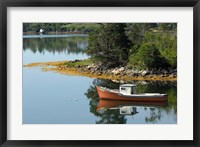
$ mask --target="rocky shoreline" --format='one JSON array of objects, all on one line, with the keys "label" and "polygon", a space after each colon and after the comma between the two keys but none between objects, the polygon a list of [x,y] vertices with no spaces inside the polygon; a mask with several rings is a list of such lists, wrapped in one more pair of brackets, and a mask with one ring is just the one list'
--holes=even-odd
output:
[{"label": "rocky shoreline", "polygon": [[[58,70],[69,70],[78,71],[76,72],[91,74],[99,76],[114,76],[120,78],[127,78],[132,79],[130,78],[136,79],[140,79],[165,80],[176,80],[177,78],[177,69],[167,69],[169,70],[164,69],[160,69],[156,70],[157,69],[147,70],[140,70],[132,68],[133,69],[128,68],[127,66],[123,67],[109,68],[105,68],[104,66],[100,65],[96,65],[92,63],[92,64],[84,66],[78,66],[74,67],[66,65],[60,65],[58,66]],[[67,61],[70,63],[78,62],[80,60],[76,60],[74,61]]]},{"label": "rocky shoreline", "polygon": [[38,66],[42,67],[43,72],[44,71],[55,71],[61,74],[72,75],[78,75],[90,77],[94,78],[98,78],[116,80],[158,80],[163,81],[161,80],[172,81],[176,81],[177,79],[177,69],[171,69],[165,70],[167,69],[149,70],[140,70],[132,68],[131,69],[126,66],[125,67],[107,68],[104,66],[97,64],[91,63],[93,64],[85,65],[77,65],[75,66],[70,63],[74,63],[82,61],[83,60],[75,60],[73,61],[65,61],[49,62],[33,63],[26,65],[23,66],[28,67],[34,67]]}]

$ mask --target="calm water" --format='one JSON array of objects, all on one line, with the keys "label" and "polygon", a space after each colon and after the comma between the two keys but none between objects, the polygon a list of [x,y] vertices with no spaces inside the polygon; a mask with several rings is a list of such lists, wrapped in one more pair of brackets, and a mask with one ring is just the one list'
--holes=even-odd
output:
[{"label": "calm water", "polygon": [[[137,82],[137,92],[154,92],[167,93],[170,101],[167,103],[138,103],[118,101],[100,101],[94,84],[105,86],[109,88],[118,88],[119,84],[110,80],[95,79],[81,76],[69,76],[51,72],[42,72],[39,67],[33,68],[23,68],[23,124],[148,124],[172,124],[177,123],[177,82],[144,82],[146,81]],[[41,37],[35,36],[26,36],[23,40],[23,64],[26,64],[34,62],[49,61],[56,61],[80,59],[84,59],[89,57],[84,52],[88,45],[88,36],[51,36],[53,35]],[[134,111],[132,113],[121,114],[124,108]],[[130,84],[131,81],[124,81]]]}]

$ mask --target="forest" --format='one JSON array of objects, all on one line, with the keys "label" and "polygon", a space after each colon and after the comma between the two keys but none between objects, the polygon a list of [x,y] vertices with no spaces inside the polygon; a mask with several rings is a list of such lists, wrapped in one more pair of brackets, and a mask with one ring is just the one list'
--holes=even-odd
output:
[{"label": "forest", "polygon": [[44,29],[45,33],[52,32],[69,32],[74,33],[78,32],[80,33],[89,34],[88,47],[86,53],[92,58],[94,62],[99,63],[107,68],[126,66],[130,68],[145,69],[177,69],[177,23],[81,23],[83,24],[77,23],[23,23],[23,32],[39,32],[40,29]]}]

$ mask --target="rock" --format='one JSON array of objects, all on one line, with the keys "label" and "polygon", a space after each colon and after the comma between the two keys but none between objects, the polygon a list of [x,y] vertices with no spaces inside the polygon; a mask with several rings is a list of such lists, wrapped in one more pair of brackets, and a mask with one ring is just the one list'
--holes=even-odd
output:
[{"label": "rock", "polygon": [[95,63],[93,63],[85,67],[89,70],[92,70],[96,68],[97,69],[99,68],[93,64]]},{"label": "rock", "polygon": [[162,69],[161,72],[163,74],[167,74],[168,72],[164,69]]},{"label": "rock", "polygon": [[172,74],[168,77],[174,78],[178,76],[176,74]]},{"label": "rock", "polygon": [[112,80],[113,82],[118,83],[120,82],[117,80]]},{"label": "rock", "polygon": [[171,71],[173,72],[171,73],[177,73],[177,69],[175,69]]},{"label": "rock", "polygon": [[108,70],[108,67],[104,66],[103,68],[102,66],[102,70],[106,70],[104,71]]},{"label": "rock", "polygon": [[158,71],[154,70],[153,71],[154,76],[156,74],[158,74]]},{"label": "rock", "polygon": [[126,82],[124,80],[120,80],[120,83],[123,84]]},{"label": "rock", "polygon": [[139,73],[137,74],[141,74],[143,71],[143,70],[141,70],[137,72]]},{"label": "rock", "polygon": [[126,76],[126,73],[123,72],[119,75],[123,76]]},{"label": "rock", "polygon": [[91,70],[93,67],[89,65],[86,67],[88,70]]},{"label": "rock", "polygon": [[111,73],[115,75],[116,75],[120,74],[120,71],[118,69],[114,69]]},{"label": "rock", "polygon": [[106,75],[104,74],[107,74],[106,70],[104,70],[103,69],[102,74]]},{"label": "rock", "polygon": [[172,74],[168,76],[170,77],[168,78],[174,78],[174,75]]},{"label": "rock", "polygon": [[146,70],[144,70],[141,72],[141,76],[145,76],[146,75],[150,73]]},{"label": "rock", "polygon": [[113,73],[114,73],[116,69],[114,69],[110,72]]},{"label": "rock", "polygon": [[130,74],[127,75],[129,76],[134,76],[134,73],[130,73]]},{"label": "rock", "polygon": [[93,71],[90,72],[91,74],[95,72]]},{"label": "rock", "polygon": [[154,72],[155,71],[151,70],[150,69],[149,74],[153,75],[151,74],[154,74]]},{"label": "rock", "polygon": [[119,70],[115,71],[114,75],[119,75],[121,73],[118,71]]},{"label": "rock", "polygon": [[132,73],[133,72],[129,69],[128,68],[125,72],[127,76],[128,75]]},{"label": "rock", "polygon": [[151,74],[146,77],[151,78],[154,76]]},{"label": "rock", "polygon": [[135,69],[135,71],[133,68],[133,72],[136,74],[139,74],[139,70]]},{"label": "rock", "polygon": [[107,70],[106,73],[109,74],[111,73],[111,70]]},{"label": "rock", "polygon": [[95,71],[99,70],[99,67],[95,67],[94,69]]},{"label": "rock", "polygon": [[125,69],[126,68],[122,67],[117,70],[120,72],[121,72],[125,70]]},{"label": "rock", "polygon": [[145,85],[148,83],[145,81],[140,81],[140,84]]}]

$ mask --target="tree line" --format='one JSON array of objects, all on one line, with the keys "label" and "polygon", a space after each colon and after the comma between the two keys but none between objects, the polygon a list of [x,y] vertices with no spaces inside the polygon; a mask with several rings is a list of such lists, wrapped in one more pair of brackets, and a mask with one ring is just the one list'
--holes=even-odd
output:
[{"label": "tree line", "polygon": [[23,26],[23,32],[33,32],[37,33],[42,29],[46,32],[44,33],[53,32],[73,32],[88,33],[92,30],[97,29],[99,25],[98,24],[84,23],[24,23]]}]

